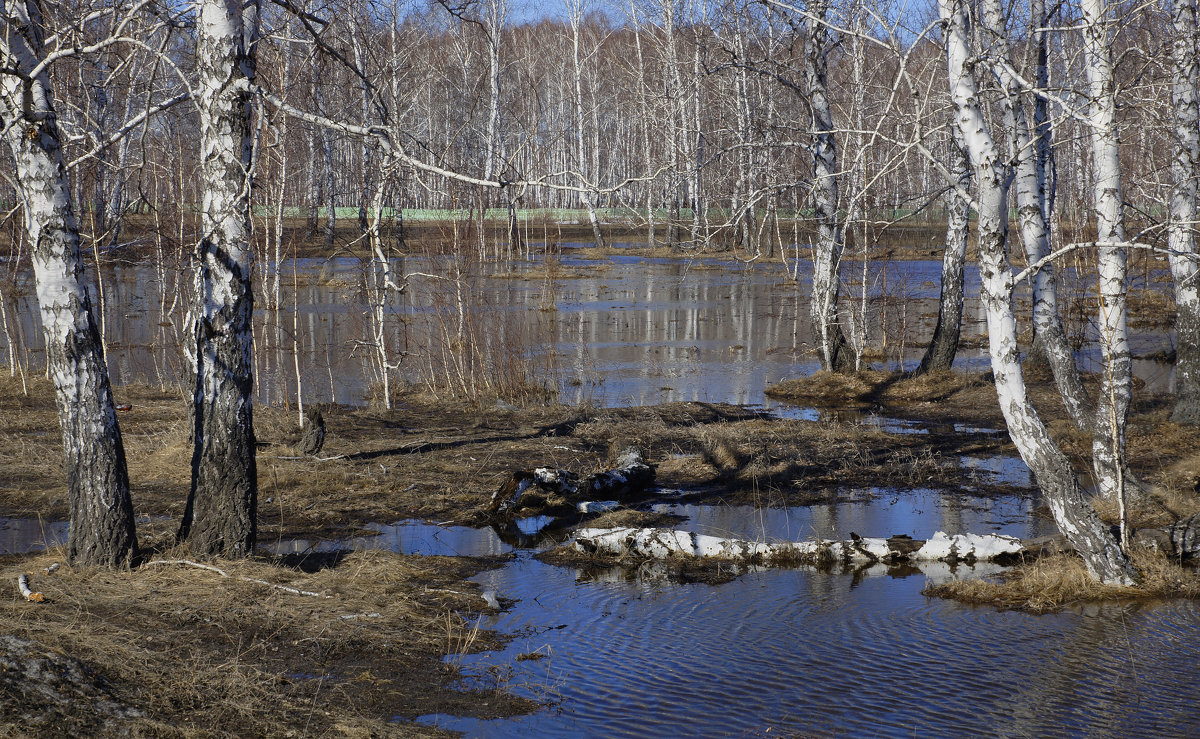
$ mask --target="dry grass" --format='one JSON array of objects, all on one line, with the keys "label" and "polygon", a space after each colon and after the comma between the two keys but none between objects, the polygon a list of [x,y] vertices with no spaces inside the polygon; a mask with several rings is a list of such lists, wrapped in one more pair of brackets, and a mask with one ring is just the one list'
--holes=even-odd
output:
[{"label": "dry grass", "polygon": [[868,370],[855,373],[837,373],[823,370],[806,377],[786,380],[767,388],[766,395],[787,400],[799,400],[837,406],[856,403],[875,402],[899,405],[906,405],[941,401],[972,388],[988,388],[982,375],[945,371],[933,372],[918,376],[911,376],[903,373]]},{"label": "dry grass", "polygon": [[[393,716],[410,718],[437,711],[498,716],[529,705],[495,693],[462,693],[449,687],[457,674],[441,658],[451,652],[495,647],[492,637],[473,628],[464,616],[487,607],[473,585],[461,582],[475,566],[442,558],[415,558],[374,551],[351,554],[312,574],[264,561],[216,562],[230,577],[184,565],[147,565],[127,572],[93,571],[61,567],[51,575],[43,574],[57,554],[38,555],[0,568],[0,582],[14,582],[19,572],[33,572],[33,586],[47,596],[46,605],[27,604],[13,595],[0,602],[6,633],[35,641],[48,651],[75,657],[97,676],[104,697],[141,715],[126,718],[119,732],[158,736],[398,735],[438,735],[423,727],[388,724]],[[74,725],[89,733],[113,728],[91,722],[89,705],[48,706],[43,726]],[[0,727],[30,726],[19,704],[0,702]],[[332,597],[300,596],[242,578],[278,583]]]},{"label": "dry grass", "polygon": [[1200,575],[1193,569],[1181,567],[1162,554],[1146,551],[1136,551],[1132,559],[1142,575],[1140,582],[1134,587],[1099,584],[1093,580],[1079,557],[1067,554],[1051,555],[1017,567],[996,580],[959,580],[925,588],[924,594],[970,603],[1040,613],[1053,612],[1079,604],[1100,601],[1125,601],[1170,598],[1200,598]]},{"label": "dry grass", "polygon": [[901,404],[935,402],[943,401],[955,394],[970,388],[982,387],[991,388],[990,383],[985,382],[982,375],[948,371],[936,371],[913,377],[903,377],[885,385],[880,395],[885,402]]},{"label": "dry grass", "polygon": [[886,373],[872,370],[853,374],[837,373],[823,370],[806,377],[786,380],[766,388],[765,394],[771,397],[788,400],[801,400],[829,404],[842,405],[865,402],[879,391],[880,387],[890,375]]}]

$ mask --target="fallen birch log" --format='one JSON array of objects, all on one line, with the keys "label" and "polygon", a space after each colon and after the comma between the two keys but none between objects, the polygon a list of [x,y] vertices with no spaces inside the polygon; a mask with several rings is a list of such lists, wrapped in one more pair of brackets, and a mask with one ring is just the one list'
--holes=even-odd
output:
[{"label": "fallen birch log", "polygon": [[520,507],[545,507],[547,496],[557,496],[571,503],[601,499],[625,500],[642,495],[654,484],[655,469],[646,463],[637,449],[627,449],[620,454],[614,469],[589,475],[581,479],[571,471],[545,467],[514,472],[492,496],[488,513],[501,518],[512,517]]},{"label": "fallen birch log", "polygon": [[677,530],[637,528],[585,529],[575,532],[573,547],[582,553],[649,559],[663,559],[675,556],[686,556],[768,564],[830,564],[839,562],[860,564],[933,561],[954,562],[992,561],[1018,557],[1027,552],[1041,551],[1044,541],[1025,542],[1015,537],[996,534],[986,535],[963,534],[951,536],[939,531],[927,541],[914,540],[907,536],[895,536],[888,538],[865,538],[852,534],[849,540],[813,540],[790,542],[760,542],[724,538]]}]

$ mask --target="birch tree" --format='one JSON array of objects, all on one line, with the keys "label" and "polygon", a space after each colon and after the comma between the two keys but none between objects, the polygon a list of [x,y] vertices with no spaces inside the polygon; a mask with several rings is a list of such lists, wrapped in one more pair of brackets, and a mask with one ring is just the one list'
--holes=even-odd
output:
[{"label": "birch tree", "polygon": [[15,183],[22,205],[34,271],[38,304],[45,338],[48,373],[53,383],[62,433],[70,519],[67,547],[69,560],[81,565],[129,566],[137,550],[125,454],[89,290],[85,284],[77,219],[71,202],[58,129],[45,42],[47,33],[40,3],[29,0],[9,0],[0,11],[0,52],[4,63],[0,75],[0,114],[15,167]]},{"label": "birch tree", "polygon": [[1056,525],[1078,551],[1092,576],[1102,582],[1131,583],[1136,573],[1125,554],[1087,500],[1066,455],[1056,445],[1029,400],[1023,378],[1012,299],[1013,279],[1007,252],[1009,179],[983,113],[978,86],[971,72],[970,28],[964,0],[937,0],[943,22],[948,74],[956,120],[968,152],[978,189],[978,243],[982,302],[986,312],[990,358],[999,402],[1010,436],[1020,455],[1032,471],[1052,513]]},{"label": "birch tree", "polygon": [[178,538],[188,541],[195,552],[247,557],[254,549],[256,534],[257,478],[252,414],[253,362],[251,266],[249,197],[252,155],[250,89],[255,77],[255,47],[259,8],[257,0],[199,0],[196,48],[201,165],[204,188],[201,218],[202,234],[196,253],[196,303],[191,331],[194,344],[193,434],[192,483]]},{"label": "birch tree", "polygon": [[1173,184],[1170,200],[1169,258],[1174,281],[1177,316],[1176,404],[1171,417],[1173,421],[1195,425],[1200,423],[1200,289],[1195,246],[1197,183],[1197,165],[1200,160],[1200,63],[1197,46],[1197,0],[1173,0],[1169,5],[1173,28],[1172,51],[1172,91],[1174,147],[1171,169]]},{"label": "birch tree", "polygon": [[[1045,359],[1050,366],[1066,410],[1078,428],[1090,429],[1094,421],[1094,410],[1084,388],[1063,328],[1058,309],[1057,286],[1054,264],[1046,259],[1050,253],[1049,226],[1047,219],[1047,188],[1042,154],[1048,149],[1049,126],[1038,126],[1035,139],[1020,94],[1020,85],[1011,72],[1011,61],[1004,13],[998,0],[983,0],[981,5],[992,70],[1001,87],[1003,118],[1012,154],[1011,168],[1022,237],[1027,263],[1042,264],[1032,275],[1034,356]],[[1032,0],[1030,7],[1031,36],[1035,41],[1036,77],[1040,85],[1045,88],[1046,69],[1045,8],[1044,0]]]},{"label": "birch tree", "polygon": [[584,186],[578,194],[586,210],[596,246],[604,247],[605,243],[595,206],[595,196],[589,189],[594,173],[589,176],[585,144],[585,126],[584,103],[582,86],[583,70],[581,55],[581,28],[583,21],[583,9],[582,0],[567,0],[572,46],[574,104],[574,124],[576,155],[576,162],[579,178]]},{"label": "birch tree", "polygon": [[837,150],[827,84],[828,53],[830,46],[827,24],[828,0],[815,0],[808,3],[808,35],[805,53],[805,76],[809,99],[813,138],[813,200],[817,230],[816,242],[813,251],[813,282],[810,309],[813,332],[823,369],[840,371],[853,367],[853,357],[838,320],[839,268],[842,246],[842,232],[839,221]]},{"label": "birch tree", "polygon": [[948,149],[950,162],[948,170],[953,181],[947,196],[947,221],[946,240],[942,266],[938,314],[932,338],[918,367],[917,374],[951,369],[956,355],[961,333],[961,325],[964,302],[964,273],[966,249],[968,244],[971,203],[963,194],[968,191],[970,184],[970,161],[963,144],[961,132],[953,125]]},{"label": "birch tree", "polygon": [[1099,326],[1103,366],[1101,388],[1096,410],[1096,425],[1093,437],[1093,464],[1100,495],[1124,500],[1123,465],[1126,421],[1132,388],[1132,365],[1127,333],[1127,248],[1124,224],[1113,68],[1107,3],[1103,0],[1081,0],[1089,106],[1087,112],[1094,170],[1094,209],[1096,216],[1097,267],[1099,275]]}]

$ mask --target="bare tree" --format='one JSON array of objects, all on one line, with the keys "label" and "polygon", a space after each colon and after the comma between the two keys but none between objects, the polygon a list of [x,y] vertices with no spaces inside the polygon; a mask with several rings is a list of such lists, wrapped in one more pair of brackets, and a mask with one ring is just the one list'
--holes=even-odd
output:
[{"label": "bare tree", "polygon": [[1176,331],[1177,339],[1176,383],[1177,401],[1171,417],[1173,421],[1194,425],[1200,424],[1200,288],[1195,245],[1197,182],[1197,167],[1200,162],[1200,60],[1198,47],[1197,0],[1173,0],[1169,4],[1173,26],[1172,53],[1172,100],[1174,111],[1174,154],[1171,165],[1173,184],[1170,199],[1169,259],[1174,280],[1177,311]]},{"label": "bare tree", "polygon": [[828,0],[816,0],[808,4],[808,34],[805,55],[805,78],[809,101],[813,138],[813,200],[818,233],[813,250],[813,282],[810,309],[813,330],[823,369],[841,371],[853,368],[853,358],[838,320],[839,268],[842,246],[842,230],[839,218],[837,146],[834,137],[834,125],[828,97],[827,70],[830,44],[827,24]]},{"label": "bare tree", "polygon": [[1012,301],[1013,275],[1008,261],[1007,248],[1009,179],[981,108],[978,85],[972,75],[969,61],[972,57],[966,0],[939,0],[939,10],[943,20],[949,77],[956,120],[971,160],[978,189],[978,243],[983,305],[986,311],[990,356],[996,389],[1009,434],[1044,494],[1058,528],[1078,550],[1093,577],[1103,582],[1131,583],[1136,573],[1119,544],[1115,541],[1085,497],[1067,457],[1055,443],[1028,398],[1023,377]]},{"label": "bare tree", "polygon": [[952,127],[949,149],[950,159],[948,170],[953,180],[947,194],[947,220],[946,241],[942,264],[939,309],[933,335],[918,367],[917,374],[952,369],[960,338],[964,299],[964,276],[965,258],[969,235],[970,202],[964,195],[970,187],[970,162],[957,127]]},{"label": "bare tree", "polygon": [[[1081,0],[1089,104],[1088,117],[1094,174],[1094,209],[1096,216],[1096,238],[1100,301],[1098,318],[1103,367],[1093,440],[1093,464],[1100,495],[1119,499],[1123,508],[1125,491],[1124,468],[1125,425],[1132,389],[1132,365],[1127,333],[1127,246],[1124,222],[1114,80],[1107,3],[1103,0]],[[1122,531],[1125,535],[1125,523],[1122,515]]]},{"label": "bare tree", "polygon": [[[1011,61],[1004,13],[998,0],[981,0],[982,23],[990,50],[991,67],[1001,87],[1003,117],[1012,155],[1011,167],[1021,230],[1027,263],[1041,265],[1032,276],[1034,346],[1032,356],[1048,361],[1067,412],[1080,429],[1091,429],[1095,411],[1083,385],[1064,331],[1058,309],[1057,284],[1054,264],[1046,258],[1050,253],[1046,175],[1043,159],[1049,145],[1050,126],[1039,125],[1032,132],[1020,93],[1020,85],[1011,72]],[[1043,0],[1032,0],[1030,7],[1031,36],[1035,41],[1036,77],[1044,90],[1046,74],[1045,4]]]},{"label": "bare tree", "polygon": [[202,215],[202,236],[197,247],[196,302],[191,328],[194,345],[193,437],[192,484],[179,534],[197,552],[247,557],[253,550],[256,538],[257,480],[252,406],[253,366],[251,251],[249,243],[252,148],[250,86],[254,81],[259,8],[257,0],[199,0],[196,57],[198,71],[202,174],[205,188]]},{"label": "bare tree", "polygon": [[[63,439],[70,517],[67,554],[72,562],[85,565],[128,566],[137,550],[125,454],[89,290],[84,282],[78,225],[69,192],[49,73],[50,56],[45,46],[47,30],[41,4],[27,0],[8,2],[0,16],[0,51],[4,61],[0,79],[0,104],[4,121],[4,134],[15,163],[16,188],[22,202],[46,344],[48,372],[54,386]],[[128,9],[115,7],[108,9],[115,34],[122,30]]]}]

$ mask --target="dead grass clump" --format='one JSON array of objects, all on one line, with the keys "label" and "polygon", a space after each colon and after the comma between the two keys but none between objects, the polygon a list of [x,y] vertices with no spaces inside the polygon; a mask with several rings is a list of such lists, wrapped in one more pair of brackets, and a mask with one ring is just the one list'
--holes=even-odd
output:
[{"label": "dead grass clump", "polygon": [[672,514],[657,513],[626,508],[607,512],[587,522],[586,527],[605,528],[670,528],[686,520],[686,517]]},{"label": "dead grass clump", "polygon": [[885,386],[880,397],[886,402],[899,403],[909,403],[930,402],[943,400],[960,391],[982,383],[981,376],[961,373],[962,372],[946,371],[935,371],[912,377],[904,377]]},{"label": "dead grass clump", "polygon": [[[452,688],[457,671],[442,658],[496,646],[493,636],[474,627],[471,615],[488,608],[474,586],[461,581],[479,569],[478,563],[440,558],[413,558],[381,551],[316,555],[318,569],[312,573],[262,560],[210,562],[226,574],[182,564],[150,564],[125,572],[76,569],[65,565],[49,576],[43,573],[60,553],[10,560],[0,570],[0,582],[13,582],[20,571],[33,573],[33,586],[46,595],[47,604],[29,604],[15,597],[0,600],[0,615],[9,634],[81,663],[106,686],[104,698],[127,709],[116,734],[183,736],[234,733],[247,736],[336,734],[338,725],[366,727],[373,736],[413,734],[414,728],[388,724],[391,719],[441,712],[494,716],[528,708],[529,703],[491,691],[469,694]],[[0,730],[21,725],[20,707],[0,701]]]},{"label": "dead grass clump", "polygon": [[845,374],[822,370],[807,377],[790,379],[769,386],[764,392],[767,396],[787,400],[801,400],[826,404],[836,404],[859,403],[864,402],[876,393],[889,376],[888,373],[870,370],[853,374]]},{"label": "dead grass clump", "polygon": [[1082,560],[1073,554],[1050,555],[1019,566],[995,580],[957,580],[925,588],[924,594],[972,604],[989,605],[1000,608],[1042,613],[1058,611],[1076,604],[1101,601],[1122,601],[1167,598],[1200,598],[1200,577],[1195,570],[1181,567],[1163,554],[1144,550],[1136,550],[1131,558],[1141,574],[1139,585],[1129,587],[1096,583],[1088,572]]}]

